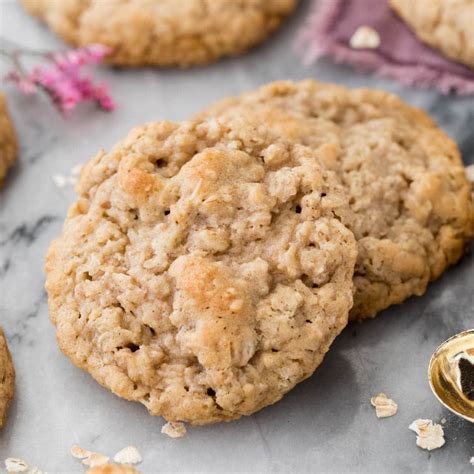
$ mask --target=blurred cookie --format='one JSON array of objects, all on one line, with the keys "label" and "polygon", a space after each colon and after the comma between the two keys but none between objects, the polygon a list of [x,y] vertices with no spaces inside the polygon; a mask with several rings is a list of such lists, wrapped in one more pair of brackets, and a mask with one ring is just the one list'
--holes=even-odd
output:
[{"label": "blurred cookie", "polygon": [[0,327],[0,428],[5,424],[7,411],[10,402],[14,395],[15,387],[15,374],[12,360],[3,331]]},{"label": "blurred cookie", "polygon": [[203,424],[235,419],[276,402],[297,383],[313,373],[336,336],[345,327],[352,302],[352,278],[356,255],[355,237],[340,221],[348,218],[348,202],[334,174],[318,164],[327,152],[295,144],[249,119],[239,118],[225,121],[161,122],[136,128],[109,153],[102,152],[84,167],[78,189],[79,198],[69,211],[61,237],[52,243],[47,255],[46,268],[50,313],[61,349],[78,365],[119,396],[143,403],[153,415],[162,415],[168,420]]},{"label": "blurred cookie", "polygon": [[108,59],[113,63],[128,66],[147,65],[170,66],[187,66],[212,62],[223,56],[236,55],[263,41],[294,10],[297,0],[190,0],[182,1],[164,0],[21,0],[27,10],[47,23],[49,27],[70,43],[76,45],[99,43],[112,47],[114,51]]},{"label": "blurred cookie", "polygon": [[474,2],[470,0],[390,0],[391,6],[404,21],[410,26],[421,41],[439,50],[450,59],[463,63],[474,69]]},{"label": "blurred cookie", "polygon": [[347,222],[358,242],[358,257],[354,278],[356,290],[350,319],[361,319],[372,316],[390,305],[400,303],[410,296],[423,294],[429,282],[435,279],[450,265],[456,262],[462,254],[465,242],[474,235],[474,214],[469,185],[457,147],[433,122],[423,111],[409,106],[397,97],[382,91],[356,90],[309,80],[297,83],[289,82],[277,82],[235,98],[225,99],[206,110],[202,115],[222,118],[250,114],[291,141],[316,148],[326,144],[327,150],[332,150],[332,162],[326,160],[326,165],[337,171],[346,190],[355,219],[353,223]]},{"label": "blurred cookie", "polygon": [[0,93],[0,188],[2,185],[6,175],[10,167],[12,166],[16,159],[17,145],[16,135],[14,129],[8,109],[5,96]]}]

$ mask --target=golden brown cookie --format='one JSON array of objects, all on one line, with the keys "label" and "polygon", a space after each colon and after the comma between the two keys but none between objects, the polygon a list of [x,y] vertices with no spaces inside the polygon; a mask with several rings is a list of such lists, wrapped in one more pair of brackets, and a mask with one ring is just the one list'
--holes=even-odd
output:
[{"label": "golden brown cookie", "polygon": [[16,159],[17,145],[16,135],[14,129],[8,109],[5,96],[0,93],[0,188],[2,185],[6,175],[10,167],[12,166]]},{"label": "golden brown cookie", "polygon": [[356,290],[350,319],[361,319],[373,316],[380,310],[401,302],[410,296],[423,294],[429,282],[435,279],[462,255],[465,242],[474,236],[474,214],[470,188],[457,147],[433,122],[423,111],[409,106],[397,97],[382,91],[356,90],[309,80],[297,83],[289,82],[277,82],[235,98],[225,99],[206,110],[202,116],[223,118],[248,114],[269,126],[288,139],[317,149],[326,144],[327,149],[332,151],[332,161],[326,161],[326,165],[337,171],[346,190],[355,219],[353,223],[346,222],[358,241],[358,257],[354,278]]},{"label": "golden brown cookie", "polygon": [[99,43],[112,47],[114,51],[108,59],[113,63],[128,66],[147,65],[170,66],[187,66],[212,62],[223,56],[236,55],[263,41],[295,8],[297,0],[90,0],[21,0],[27,10],[47,23],[49,27],[71,44],[84,45]]},{"label": "golden brown cookie", "polygon": [[10,402],[14,395],[15,387],[15,373],[12,360],[3,331],[0,327],[0,428],[5,424],[7,411]]},{"label": "golden brown cookie", "polygon": [[50,313],[61,349],[78,365],[119,396],[143,403],[152,414],[197,425],[235,419],[276,402],[297,383],[313,373],[336,336],[345,327],[352,302],[352,278],[356,255],[355,237],[340,221],[349,219],[347,200],[334,174],[320,165],[328,151],[300,146],[245,118],[224,121],[160,122],[136,128],[109,153],[101,152],[82,169],[77,201],[69,211],[61,237],[52,243],[47,256],[46,267]]},{"label": "golden brown cookie", "polygon": [[410,26],[421,41],[441,51],[449,58],[474,68],[474,0],[390,0],[391,6],[404,21]]}]

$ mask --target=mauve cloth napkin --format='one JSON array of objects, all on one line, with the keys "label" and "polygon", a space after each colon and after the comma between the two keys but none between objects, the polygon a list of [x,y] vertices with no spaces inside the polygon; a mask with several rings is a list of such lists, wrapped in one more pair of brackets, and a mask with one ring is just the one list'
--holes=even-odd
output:
[{"label": "mauve cloth napkin", "polygon": [[[419,41],[414,34],[390,8],[387,0],[320,0],[315,2],[315,9],[303,31],[300,38],[306,61],[311,62],[324,55],[332,56],[336,61],[350,64],[354,66],[396,79],[405,84],[426,88],[436,88],[446,94],[453,92],[462,95],[474,94],[474,71],[464,65],[455,63]],[[381,39],[381,45],[376,49],[354,49],[349,46],[350,39],[359,26],[367,26],[377,30]]]}]

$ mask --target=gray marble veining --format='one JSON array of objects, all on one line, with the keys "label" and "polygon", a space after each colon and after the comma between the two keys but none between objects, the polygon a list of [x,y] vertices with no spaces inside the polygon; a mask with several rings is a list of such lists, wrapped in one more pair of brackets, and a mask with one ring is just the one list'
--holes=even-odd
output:
[{"label": "gray marble veining", "polygon": [[[0,434],[0,461],[9,456],[21,457],[51,473],[83,471],[81,464],[70,456],[69,449],[73,443],[111,454],[131,443],[139,448],[144,459],[141,469],[147,472],[313,472],[328,473],[473,472],[468,460],[474,455],[474,426],[451,415],[431,395],[426,374],[430,353],[446,338],[473,325],[474,261],[471,253],[433,285],[425,295],[388,310],[372,321],[348,326],[313,377],[298,386],[279,403],[241,421],[191,430],[186,438],[173,441],[160,433],[163,420],[150,417],[142,406],[119,399],[101,387],[59,353],[48,317],[44,290],[43,259],[50,240],[59,233],[66,210],[75,197],[71,188],[57,189],[51,178],[56,173],[68,175],[71,168],[122,138],[132,126],[149,120],[186,118],[210,102],[279,78],[301,79],[311,77],[353,86],[379,87],[399,94],[412,104],[423,107],[457,140],[467,163],[474,163],[474,98],[443,97],[434,92],[409,90],[390,81],[377,79],[325,60],[306,69],[292,49],[295,33],[309,11],[307,0],[279,33],[261,47],[240,58],[225,60],[215,65],[188,70],[102,70],[99,74],[109,82],[121,107],[110,115],[85,105],[66,121],[40,97],[24,97],[6,87],[21,143],[19,161],[0,197],[0,321],[7,333],[16,364],[18,393],[10,413],[9,425]],[[0,0],[0,34],[30,46],[58,47],[61,43],[43,27],[28,16],[14,0]],[[445,426],[447,445],[431,453],[416,448],[415,435],[406,428],[417,417],[448,420]],[[371,396],[383,390],[399,403],[399,414],[391,419],[377,420],[369,401]]]}]

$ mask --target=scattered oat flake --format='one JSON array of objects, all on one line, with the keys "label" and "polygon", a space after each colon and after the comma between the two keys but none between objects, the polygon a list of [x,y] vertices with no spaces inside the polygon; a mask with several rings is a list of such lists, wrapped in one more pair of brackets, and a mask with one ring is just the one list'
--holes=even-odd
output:
[{"label": "scattered oat flake", "polygon": [[443,425],[447,422],[447,419],[446,418],[442,418],[440,422],[441,422],[442,426]]},{"label": "scattered oat flake", "polygon": [[75,186],[79,181],[78,177],[81,171],[82,165],[75,165],[71,170],[71,175],[69,176],[64,175],[60,174],[53,175],[53,180],[56,185],[60,188],[64,188],[67,186]]},{"label": "scattered oat flake", "polygon": [[78,445],[73,445],[70,450],[71,455],[76,458],[79,459],[84,459],[88,457],[92,454],[92,452],[84,449],[82,448]]},{"label": "scattered oat flake", "polygon": [[371,404],[376,408],[376,414],[377,418],[384,418],[393,416],[397,413],[398,409],[397,403],[393,400],[387,397],[387,395],[383,393],[379,393],[379,394],[371,398]]},{"label": "scattered oat flake", "polygon": [[91,452],[89,456],[82,460],[82,463],[87,466],[92,467],[99,466],[107,463],[111,459],[110,458],[100,453],[92,452]]},{"label": "scattered oat flake", "polygon": [[471,457],[470,460],[471,465],[473,465],[474,467],[474,457]]},{"label": "scattered oat flake", "polygon": [[105,464],[109,461],[110,458],[100,453],[90,451],[82,448],[78,445],[73,445],[70,450],[71,455],[76,458],[81,459],[83,464],[87,466],[92,467]]},{"label": "scattered oat flake", "polygon": [[181,422],[168,422],[162,427],[161,431],[162,433],[167,435],[172,438],[179,438],[185,436],[187,432],[185,425]]},{"label": "scattered oat flake", "polygon": [[421,448],[430,451],[441,447],[445,444],[444,431],[441,425],[435,423],[431,420],[425,419],[416,419],[408,428],[417,434],[416,444]]},{"label": "scattered oat flake", "polygon": [[355,31],[350,40],[350,46],[355,49],[375,49],[379,47],[381,43],[380,37],[377,31],[370,27],[366,26],[361,26]]},{"label": "scattered oat flake", "polygon": [[65,188],[63,187],[67,186],[67,180],[65,176],[58,174],[57,175],[53,175],[53,180],[57,187],[58,186],[60,188]]},{"label": "scattered oat flake", "polygon": [[74,176],[78,176],[80,174],[82,167],[82,166],[80,163],[79,165],[75,165],[71,170],[71,174]]},{"label": "scattered oat flake", "polygon": [[136,447],[132,446],[128,446],[117,452],[113,459],[115,463],[124,464],[137,464],[143,461],[140,453]]},{"label": "scattered oat flake", "polygon": [[24,461],[20,459],[16,458],[7,458],[4,463],[6,469],[8,473],[25,472],[28,468],[28,464]]}]

